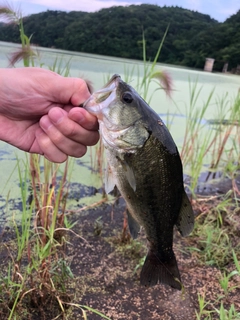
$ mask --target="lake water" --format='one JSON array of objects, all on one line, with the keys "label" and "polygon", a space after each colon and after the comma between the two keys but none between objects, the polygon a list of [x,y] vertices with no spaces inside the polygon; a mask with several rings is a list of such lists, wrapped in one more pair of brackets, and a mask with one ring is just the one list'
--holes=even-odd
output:
[{"label": "lake water", "polygon": [[[155,93],[152,100],[151,107],[159,113],[163,114],[167,112],[174,113],[179,110],[184,114],[189,101],[189,82],[194,83],[197,81],[199,88],[204,85],[201,92],[198,102],[200,107],[207,98],[212,90],[215,89],[214,97],[220,97],[227,91],[230,97],[236,96],[240,87],[240,77],[233,75],[217,73],[208,73],[201,71],[161,64],[157,64],[158,69],[166,71],[172,78],[174,90],[172,94],[172,101],[167,97],[163,91],[159,91]],[[35,64],[43,63],[45,68],[52,67],[57,57],[59,62],[62,61],[62,67],[70,61],[70,75],[73,77],[81,77],[91,80],[95,89],[101,88],[108,77],[116,73],[120,74],[124,80],[127,73],[131,73],[131,84],[134,88],[137,82],[138,72],[142,77],[143,71],[143,65],[142,61],[117,58],[83,53],[78,53],[61,50],[42,48],[35,48],[39,54],[40,62],[36,59]],[[19,49],[19,45],[0,42],[0,68],[9,66],[8,57],[13,51]],[[209,108],[207,117],[215,117],[215,112],[214,108]],[[148,97],[152,96],[153,92],[157,86],[151,85]],[[19,62],[16,66],[21,67],[23,63]]]},{"label": "lake water", "polygon": [[[165,123],[170,115],[174,115],[170,128],[171,133],[178,147],[181,148],[186,124],[186,115],[190,105],[190,98],[189,81],[191,84],[198,83],[198,87],[201,91],[196,103],[196,108],[201,109],[206,101],[212,90],[214,89],[214,94],[209,107],[205,116],[205,120],[215,119],[217,114],[217,105],[215,102],[227,94],[230,100],[234,99],[237,95],[240,85],[240,77],[228,74],[217,74],[177,67],[161,64],[157,64],[157,68],[168,73],[173,81],[173,86],[174,90],[170,100],[162,90],[155,91],[157,87],[153,82],[148,93],[148,99],[152,96],[151,107],[162,116]],[[95,89],[101,88],[110,76],[118,72],[125,81],[127,75],[131,74],[130,79],[130,84],[136,88],[138,80],[142,78],[144,65],[141,61],[131,60],[90,54],[80,53],[76,53],[60,50],[41,48],[36,48],[39,54],[40,60],[36,60],[34,65],[39,66],[41,63],[45,69],[53,65],[57,58],[60,65],[65,66],[69,61],[70,69],[70,75],[73,77],[81,77],[91,81]],[[19,180],[16,168],[16,156],[21,159],[26,159],[26,154],[13,147],[0,141],[1,178],[0,195],[0,208],[5,211],[6,197],[15,198],[19,193]],[[80,182],[89,187],[93,185],[99,188],[102,182],[81,164],[89,165],[89,153],[76,162],[71,180],[74,184]],[[19,48],[19,45],[0,42],[0,68],[8,67],[9,63],[8,58],[10,54]],[[92,202],[95,198],[89,197],[84,203]],[[20,61],[16,66],[21,68],[23,65]],[[209,127],[206,123],[206,131]]]}]

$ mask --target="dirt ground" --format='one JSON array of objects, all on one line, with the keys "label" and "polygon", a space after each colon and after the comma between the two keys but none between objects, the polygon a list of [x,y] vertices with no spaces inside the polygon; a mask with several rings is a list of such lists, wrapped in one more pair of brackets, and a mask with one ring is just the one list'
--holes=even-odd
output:
[{"label": "dirt ground", "polygon": [[[124,241],[128,237],[123,235],[124,210],[125,206],[122,200],[113,206],[106,203],[76,215],[71,214],[71,220],[77,222],[73,229],[78,236],[70,233],[68,239],[69,243],[66,249],[66,254],[72,272],[74,276],[74,281],[70,281],[70,286],[69,290],[73,297],[72,302],[77,304],[86,305],[101,312],[113,320],[151,320],[191,320],[196,319],[196,313],[199,309],[198,294],[205,296],[205,300],[209,302],[209,308],[213,310],[213,305],[219,308],[220,302],[224,301],[224,307],[228,309],[233,302],[240,313],[240,289],[238,288],[229,293],[226,297],[219,283],[220,273],[219,269],[202,265],[188,248],[194,244],[187,238],[182,238],[176,230],[174,238],[174,250],[177,260],[184,288],[182,292],[160,284],[151,288],[145,288],[139,284],[140,265],[147,251],[145,236],[143,230],[137,240]],[[42,319],[50,320],[56,317],[55,313],[48,310],[52,307],[46,305],[46,313],[44,317],[44,309],[40,312],[33,307],[31,317],[25,319],[38,320]],[[71,307],[66,317],[60,317],[55,319],[83,319],[81,310]],[[7,260],[7,250],[0,250],[0,261],[5,264]],[[100,316],[87,311],[88,319],[93,320],[101,320]],[[8,232],[2,235],[2,241]],[[220,300],[216,306],[216,299]],[[217,316],[211,319],[219,319]]]},{"label": "dirt ground", "polygon": [[[75,244],[69,248],[69,254],[72,258],[71,268],[74,274],[77,275],[76,286],[77,295],[81,304],[89,306],[102,312],[112,319],[143,320],[147,319],[178,320],[189,320],[196,319],[195,310],[199,310],[198,294],[205,295],[207,301],[214,301],[224,293],[219,284],[220,271],[216,268],[199,265],[187,248],[190,244],[187,238],[183,238],[175,231],[174,248],[184,288],[182,292],[160,284],[151,288],[146,288],[140,285],[139,278],[141,267],[134,271],[140,260],[147,253],[146,240],[143,234],[136,240],[126,244],[121,243],[121,234],[123,227],[123,218],[124,204],[120,205],[112,211],[112,207],[104,205],[96,210],[90,210],[86,216],[80,218],[74,229],[88,242],[78,239],[72,240]],[[236,289],[228,298],[228,302],[224,301],[226,307],[235,301],[240,311],[240,289]],[[90,314],[89,319],[94,320],[100,319],[98,315]],[[100,226],[95,222],[101,215]]]}]

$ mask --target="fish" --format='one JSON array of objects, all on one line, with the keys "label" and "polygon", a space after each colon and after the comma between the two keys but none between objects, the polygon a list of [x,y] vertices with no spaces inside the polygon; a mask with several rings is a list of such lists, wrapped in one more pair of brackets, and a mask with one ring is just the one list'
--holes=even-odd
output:
[{"label": "fish", "polygon": [[148,246],[148,251],[140,275],[140,283],[149,288],[159,283],[167,285],[179,290],[183,287],[175,255],[173,249],[173,243],[174,225],[183,237],[190,234],[194,226],[194,215],[192,207],[184,188],[182,162],[176,145],[167,127],[159,116],[130,85],[123,81],[119,75],[115,74],[103,88],[93,93],[83,106],[88,112],[98,117],[100,133],[105,149],[108,166],[105,179],[105,188],[107,193],[111,192],[116,186],[126,203],[130,235],[135,239],[138,235],[141,227],[145,230]]}]

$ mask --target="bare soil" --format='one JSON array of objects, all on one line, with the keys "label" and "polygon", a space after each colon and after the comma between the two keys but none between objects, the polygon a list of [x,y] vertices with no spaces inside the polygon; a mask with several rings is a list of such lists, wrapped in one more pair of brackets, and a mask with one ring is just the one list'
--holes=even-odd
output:
[{"label": "bare soil", "polygon": [[[112,319],[119,319],[140,320],[151,319],[174,320],[189,320],[196,319],[196,313],[199,309],[198,294],[205,295],[206,301],[212,301],[216,307],[215,300],[220,296],[225,296],[219,284],[220,272],[218,268],[205,266],[201,264],[187,248],[193,246],[192,239],[183,238],[175,231],[174,248],[184,288],[182,292],[160,284],[151,288],[146,288],[140,285],[139,278],[141,267],[134,271],[140,260],[147,253],[146,240],[143,233],[137,240],[126,243],[122,243],[123,217],[124,206],[119,205],[117,210],[112,211],[112,206],[107,206],[89,211],[88,215],[80,218],[75,230],[80,233],[87,242],[75,238],[73,246],[69,248],[69,255],[73,256],[71,267],[77,277],[76,284],[76,292],[79,292],[79,297],[81,304],[89,306],[102,312]],[[223,299],[225,308],[229,308],[232,302],[240,309],[240,289],[238,288],[230,293],[227,299]],[[96,220],[100,214],[102,218],[102,230],[100,235],[96,235]],[[100,319],[98,315],[90,314],[89,319],[94,320]]]},{"label": "bare soil", "polygon": [[[95,208],[85,211],[80,214],[71,216],[71,220],[77,222],[73,230],[79,237],[69,232],[66,254],[74,279],[69,281],[68,292],[71,299],[67,301],[67,297],[61,297],[62,301],[89,306],[101,312],[113,320],[146,320],[150,319],[173,320],[191,320],[196,319],[196,311],[199,311],[198,295],[205,296],[209,309],[219,308],[221,300],[227,310],[234,303],[236,311],[240,312],[240,287],[233,290],[226,296],[219,283],[220,271],[217,267],[207,266],[200,262],[196,255],[188,248],[194,246],[198,240],[190,237],[182,238],[176,230],[174,238],[174,250],[178,263],[184,289],[179,291],[160,284],[147,289],[139,284],[139,276],[141,268],[140,263],[147,252],[146,241],[143,230],[137,240],[131,240],[125,231],[124,214],[125,206],[121,199],[118,204],[113,205],[103,204]],[[69,308],[69,312],[64,316],[57,317],[61,312],[51,300],[43,306],[29,305],[30,314],[20,319],[38,320],[65,319],[83,319],[82,312],[79,308]],[[13,236],[9,229],[2,233],[0,249],[0,260],[2,264],[8,263],[9,255],[4,244]],[[87,311],[88,320],[98,320],[102,318],[94,313]],[[240,277],[234,277],[230,285],[239,285]],[[229,271],[234,269],[234,265],[230,264],[226,267]],[[220,319],[216,315],[211,319]],[[0,319],[7,320],[0,314]]]}]

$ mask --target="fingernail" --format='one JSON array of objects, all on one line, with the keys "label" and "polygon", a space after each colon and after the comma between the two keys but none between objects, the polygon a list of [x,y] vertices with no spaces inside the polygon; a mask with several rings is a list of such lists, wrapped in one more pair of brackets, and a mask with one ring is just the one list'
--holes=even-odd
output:
[{"label": "fingernail", "polygon": [[51,120],[54,124],[59,124],[63,119],[65,115],[64,111],[62,109],[58,108],[54,109],[49,111],[49,116]]},{"label": "fingernail", "polygon": [[53,125],[51,121],[49,120],[47,116],[43,116],[40,121],[40,125],[43,130],[45,131],[50,129]]}]

